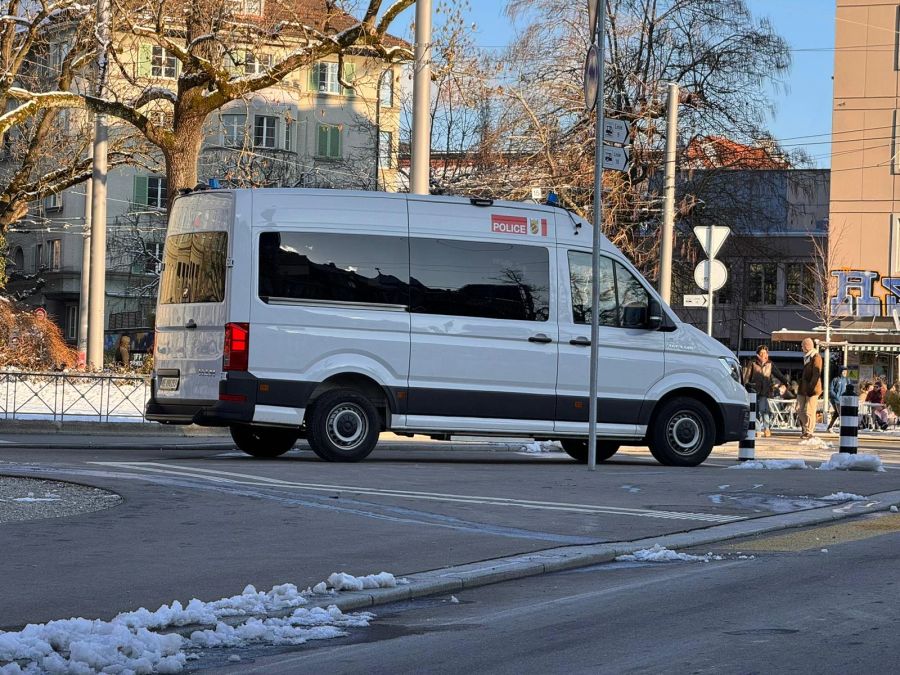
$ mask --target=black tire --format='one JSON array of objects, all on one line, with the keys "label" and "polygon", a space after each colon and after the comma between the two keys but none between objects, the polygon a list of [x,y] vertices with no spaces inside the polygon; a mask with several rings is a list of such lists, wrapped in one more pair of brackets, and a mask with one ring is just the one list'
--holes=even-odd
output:
[{"label": "black tire", "polygon": [[289,451],[298,440],[299,430],[288,428],[278,428],[247,425],[232,425],[230,429],[231,435],[238,448],[249,455],[259,458],[272,458],[277,457]]},{"label": "black tire", "polygon": [[363,395],[352,389],[338,389],[324,393],[315,401],[307,418],[307,439],[313,451],[323,460],[333,462],[357,462],[368,456],[375,447],[382,426],[380,416],[371,401]]},{"label": "black tire", "polygon": [[693,398],[675,398],[665,403],[654,416],[648,436],[650,452],[662,464],[668,466],[690,467],[697,466],[707,459],[712,450],[715,441],[716,425],[710,410],[702,403]]},{"label": "black tire", "polygon": [[[588,439],[572,438],[560,440],[564,450],[567,454],[578,462],[583,464],[588,462]],[[608,460],[617,452],[620,447],[618,443],[611,441],[598,440],[596,443],[596,462],[602,462]]]}]

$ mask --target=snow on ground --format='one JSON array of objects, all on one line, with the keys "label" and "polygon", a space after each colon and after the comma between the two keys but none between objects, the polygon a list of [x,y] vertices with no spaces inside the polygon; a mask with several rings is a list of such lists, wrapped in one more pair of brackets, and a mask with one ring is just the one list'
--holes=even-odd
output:
[{"label": "snow on ground", "polygon": [[826,501],[864,501],[870,498],[860,495],[853,493],[849,493],[841,491],[839,492],[830,494],[819,499]]},{"label": "snow on ground", "polygon": [[[41,673],[176,673],[182,671],[187,661],[197,656],[191,650],[221,647],[241,647],[253,644],[298,645],[310,640],[334,638],[344,635],[346,627],[366,627],[374,616],[370,613],[345,614],[333,605],[326,609],[303,607],[315,590],[300,591],[292,584],[281,584],[263,593],[249,584],[240,595],[209,602],[193,599],[185,606],[175,601],[152,612],[144,608],[120,614],[109,621],[75,618],[28,625],[20,631],[0,632],[0,675],[37,675]],[[340,573],[331,574],[327,581],[317,585],[336,591],[391,587],[410,582],[383,572],[361,577]],[[164,630],[195,624],[215,626],[192,632],[188,638]],[[226,618],[247,616],[247,620],[236,627],[222,621]],[[280,617],[267,616],[276,612],[290,614]]]},{"label": "snow on ground", "polygon": [[531,454],[554,452],[563,452],[561,444],[555,441],[533,441],[521,446],[521,451]]},{"label": "snow on ground", "polygon": [[0,373],[0,417],[12,419],[39,420],[60,418],[92,421],[109,416],[120,421],[140,420],[143,416],[144,408],[149,397],[149,381],[141,376],[121,376],[117,375],[96,377],[74,373],[64,377],[59,373],[46,376],[9,373]]},{"label": "snow on ground", "polygon": [[805,461],[801,459],[785,459],[781,460],[775,459],[770,460],[751,460],[727,467],[730,469],[755,469],[778,470],[786,470],[805,469],[809,468]]},{"label": "snow on ground", "polygon": [[817,437],[812,437],[808,439],[798,441],[798,445],[803,446],[806,448],[821,449],[830,449],[834,447],[832,443]]},{"label": "snow on ground", "polygon": [[722,556],[716,555],[709,553],[703,556],[694,555],[676,552],[656,543],[652,548],[637,550],[632,554],[623,555],[616,557],[615,561],[640,562],[671,562],[675,561],[694,562],[708,562],[711,560],[723,560]]},{"label": "snow on ground", "polygon": [[885,470],[879,457],[875,455],[840,453],[834,453],[827,462],[822,463],[818,468],[820,470],[846,470],[869,471],[884,472]]},{"label": "snow on ground", "polygon": [[896,505],[892,505],[889,510],[893,513],[897,513],[898,512],[898,508]]},{"label": "snow on ground", "polygon": [[35,497],[33,492],[29,492],[27,496],[15,498],[12,501],[20,503],[26,503],[49,502],[60,501],[61,499],[58,494],[50,493],[45,493],[44,497]]}]

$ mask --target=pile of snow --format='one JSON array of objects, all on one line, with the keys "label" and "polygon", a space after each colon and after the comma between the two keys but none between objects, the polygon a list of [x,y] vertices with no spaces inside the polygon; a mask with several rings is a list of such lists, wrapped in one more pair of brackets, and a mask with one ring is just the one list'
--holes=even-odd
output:
[{"label": "pile of snow", "polygon": [[386,572],[358,577],[341,572],[331,574],[326,581],[321,582],[312,588],[313,592],[319,594],[325,593],[332,589],[336,591],[361,591],[366,589],[389,588],[410,583],[405,579],[397,579],[391,574]]},{"label": "pile of snow", "polygon": [[755,469],[778,470],[786,470],[805,469],[809,468],[804,460],[800,459],[786,459],[784,460],[749,460],[726,468],[732,469]]},{"label": "pile of snow", "polygon": [[821,449],[828,449],[833,448],[833,444],[820,438],[816,437],[812,437],[807,439],[798,441],[798,445],[806,447]]},{"label": "pile of snow", "polygon": [[709,553],[703,556],[681,553],[669,549],[656,543],[652,548],[638,550],[631,554],[622,555],[617,557],[615,561],[642,562],[671,562],[675,561],[694,562],[708,562],[711,560],[723,560],[722,556],[716,555]]},{"label": "pile of snow", "polygon": [[898,511],[898,507],[895,505],[891,505],[890,510],[893,513],[897,513]]},{"label": "pile of snow", "polygon": [[840,491],[820,498],[821,500],[828,501],[864,501],[868,499],[868,497],[863,496],[853,493],[849,493]]},{"label": "pile of snow", "polygon": [[555,441],[533,441],[522,446],[521,447],[521,451],[534,454],[550,452],[562,452],[563,450],[561,444]]},{"label": "pile of snow", "polygon": [[44,497],[35,497],[33,492],[29,492],[27,497],[14,498],[13,501],[20,503],[28,503],[47,502],[60,501],[61,499],[57,494],[51,493],[45,493]]},{"label": "pile of snow", "polygon": [[[20,631],[0,632],[0,675],[52,673],[90,673],[99,672],[178,673],[195,654],[185,654],[186,650],[219,647],[241,647],[253,644],[296,645],[312,640],[344,636],[346,627],[367,627],[374,615],[367,613],[344,614],[337,607],[305,608],[308,596],[319,589],[336,591],[391,587],[409,582],[382,571],[378,574],[359,577],[337,572],[311,590],[300,592],[294,584],[277,585],[265,593],[248,585],[241,594],[210,602],[194,599],[185,605],[175,601],[152,612],[144,608],[120,614],[109,621],[75,618],[28,625]],[[211,625],[215,628],[194,631],[188,639],[176,633],[165,633],[165,629],[194,624]],[[249,617],[236,627],[223,622],[227,617]],[[269,614],[291,612],[287,617],[273,617]]]},{"label": "pile of snow", "polygon": [[818,468],[821,470],[848,470],[869,471],[884,472],[885,470],[879,457],[875,455],[840,453],[834,453],[827,462],[822,463]]}]

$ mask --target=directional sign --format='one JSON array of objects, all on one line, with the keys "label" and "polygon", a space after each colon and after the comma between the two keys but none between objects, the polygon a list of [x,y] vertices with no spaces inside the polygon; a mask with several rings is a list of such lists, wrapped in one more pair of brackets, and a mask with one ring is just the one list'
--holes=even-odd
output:
[{"label": "directional sign", "polygon": [[604,141],[616,144],[625,144],[628,140],[630,136],[631,124],[625,120],[613,119],[606,119],[604,122]]},{"label": "directional sign", "polygon": [[614,170],[623,171],[627,170],[629,159],[629,155],[627,150],[621,147],[604,145],[602,161],[604,168]]},{"label": "directional sign", "polygon": [[695,294],[697,295],[683,295],[683,305],[686,307],[707,307],[708,303],[708,295]]},{"label": "directional sign", "polygon": [[[724,264],[719,260],[713,260],[711,269],[712,281],[712,291],[720,290],[726,283],[728,276],[727,270]],[[698,264],[694,272],[694,279],[698,286],[705,291],[709,290],[710,260],[704,260]]]},{"label": "directional sign", "polygon": [[[695,235],[698,239],[705,253],[711,258],[715,258],[722,245],[730,233],[730,228],[726,226],[698,226],[693,228]],[[712,250],[708,249],[710,230],[712,235]]]},{"label": "directional sign", "polygon": [[596,105],[598,96],[600,72],[599,51],[596,45],[591,45],[587,53],[584,69],[584,90],[586,110],[589,112],[593,110]]}]

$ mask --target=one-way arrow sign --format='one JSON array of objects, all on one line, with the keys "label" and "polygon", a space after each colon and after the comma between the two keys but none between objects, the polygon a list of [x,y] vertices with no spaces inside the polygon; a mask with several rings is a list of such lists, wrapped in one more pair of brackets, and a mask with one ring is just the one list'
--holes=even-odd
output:
[{"label": "one-way arrow sign", "polygon": [[604,120],[604,141],[616,144],[625,144],[628,140],[630,136],[631,124],[625,120],[611,119]]},{"label": "one-way arrow sign", "polygon": [[613,170],[624,171],[628,168],[629,155],[626,149],[620,147],[604,145],[602,163],[604,168]]}]

